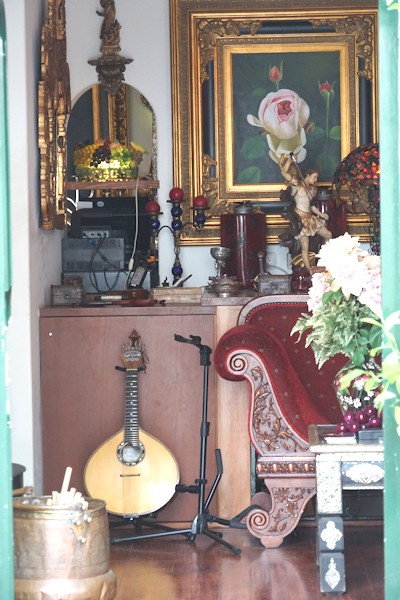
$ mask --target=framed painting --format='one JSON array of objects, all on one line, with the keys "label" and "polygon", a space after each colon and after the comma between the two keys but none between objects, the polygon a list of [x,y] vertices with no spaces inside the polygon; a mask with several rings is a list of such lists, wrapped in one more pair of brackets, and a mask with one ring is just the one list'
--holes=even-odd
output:
[{"label": "framed painting", "polygon": [[[310,168],[318,168],[320,184],[330,185],[338,164],[352,150],[362,144],[377,141],[377,78],[376,74],[377,4],[373,0],[349,7],[347,2],[310,0],[306,2],[273,0],[267,4],[258,0],[225,2],[221,0],[170,0],[171,17],[174,154],[174,185],[182,187],[188,200],[184,209],[189,222],[192,199],[202,193],[208,200],[207,222],[202,230],[190,229],[182,235],[182,244],[209,245],[219,243],[219,216],[234,209],[235,203],[249,201],[266,214],[268,242],[276,242],[287,224],[281,215],[280,193],[285,186],[278,164],[282,154],[294,154],[303,173]],[[348,213],[348,230],[367,239],[369,217],[354,212]],[[275,108],[279,105],[279,117]]]}]

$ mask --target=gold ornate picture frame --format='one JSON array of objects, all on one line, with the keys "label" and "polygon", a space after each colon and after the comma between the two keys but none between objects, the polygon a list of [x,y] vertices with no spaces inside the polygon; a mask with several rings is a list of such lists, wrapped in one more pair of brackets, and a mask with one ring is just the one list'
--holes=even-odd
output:
[{"label": "gold ornate picture frame", "polygon": [[[362,4],[328,1],[295,2],[287,0],[271,0],[268,5],[258,0],[232,0],[228,3],[222,0],[170,0],[171,25],[174,156],[174,185],[182,187],[188,200],[202,193],[208,198],[209,206],[206,225],[201,231],[191,229],[182,234],[182,244],[207,245],[219,244],[219,215],[232,209],[235,202],[251,201],[266,212],[268,242],[276,242],[286,223],[279,213],[280,192],[285,186],[277,164],[274,160],[276,140],[267,140],[262,127],[257,125],[260,115],[260,105],[267,94],[285,89],[294,90],[309,107],[309,117],[304,126],[306,141],[302,140],[306,154],[301,169],[318,167],[321,173],[320,182],[330,186],[336,166],[352,150],[361,144],[377,140],[377,65],[376,50],[377,28],[377,3],[370,0]],[[367,239],[368,231],[368,215],[348,214],[348,230]],[[187,202],[185,219],[189,222],[191,205]]]}]

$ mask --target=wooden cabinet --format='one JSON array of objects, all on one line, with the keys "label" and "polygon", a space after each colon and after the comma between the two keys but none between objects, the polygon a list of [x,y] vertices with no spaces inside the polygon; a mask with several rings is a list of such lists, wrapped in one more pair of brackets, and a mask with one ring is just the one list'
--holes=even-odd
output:
[{"label": "wooden cabinet", "polygon": [[[45,307],[40,312],[42,422],[44,494],[60,489],[66,465],[73,468],[71,485],[83,492],[83,469],[91,454],[106,440],[122,428],[125,393],[125,374],[114,367],[122,365],[120,354],[122,346],[134,328],[141,335],[149,360],[146,371],[139,374],[139,421],[142,428],[165,444],[173,453],[179,465],[181,483],[192,484],[198,478],[200,461],[200,431],[204,374],[197,347],[174,341],[174,334],[201,336],[202,343],[214,348],[222,334],[235,325],[242,303],[227,298],[225,303],[204,306],[188,305],[142,308],[114,307],[81,308]],[[231,518],[250,504],[250,446],[247,421],[249,390],[246,382],[225,381],[214,373],[212,353],[209,377],[208,419],[210,427],[207,443],[207,468],[208,488],[214,480],[216,470],[214,450],[221,448],[224,472],[211,507],[212,512],[224,518]],[[197,495],[180,493],[159,513],[161,519],[171,521],[190,521],[197,512]]]},{"label": "wooden cabinet", "polygon": [[[93,450],[123,427],[125,391],[125,373],[114,368],[122,365],[120,354],[122,345],[135,328],[145,345],[149,361],[145,372],[139,373],[139,419],[141,428],[157,438],[171,450],[179,465],[182,483],[193,484],[199,473],[200,449],[200,429],[203,393],[203,368],[200,364],[200,352],[195,346],[174,341],[174,333],[187,337],[198,334],[204,344],[213,347],[215,307],[195,306],[167,306],[146,308],[108,307],[72,308],[45,307],[40,312],[42,421],[44,494],[60,489],[65,468],[72,466],[71,486],[84,491],[83,477],[84,467]],[[171,521],[191,520],[197,512],[197,495],[184,493],[176,495],[159,513],[161,519]],[[212,365],[209,372],[208,419],[211,423],[207,445],[208,460],[207,471],[208,480],[212,484],[215,474],[216,423],[215,376]]]}]

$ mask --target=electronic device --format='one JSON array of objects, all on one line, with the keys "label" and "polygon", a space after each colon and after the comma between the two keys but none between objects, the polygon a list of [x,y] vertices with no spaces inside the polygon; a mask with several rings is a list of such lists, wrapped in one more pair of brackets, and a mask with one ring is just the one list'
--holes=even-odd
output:
[{"label": "electronic device", "polygon": [[114,271],[124,270],[126,264],[125,253],[125,243],[124,238],[102,237],[93,238],[89,237],[81,239],[67,238],[62,240],[62,272],[115,270]]},{"label": "electronic device", "polygon": [[82,239],[123,238],[125,245],[125,268],[127,268],[133,247],[134,241],[136,241],[136,251],[146,253],[150,247],[150,237],[151,233],[148,216],[144,209],[148,198],[138,198],[138,214],[136,214],[134,197],[96,197],[89,199],[92,203],[92,208],[84,208],[71,213],[71,226],[69,230],[69,238]]}]

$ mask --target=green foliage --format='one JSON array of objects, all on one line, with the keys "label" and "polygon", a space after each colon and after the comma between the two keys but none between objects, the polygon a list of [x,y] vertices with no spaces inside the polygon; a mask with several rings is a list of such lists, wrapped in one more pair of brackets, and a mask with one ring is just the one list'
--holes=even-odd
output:
[{"label": "green foliage", "polygon": [[300,317],[292,330],[292,333],[299,333],[299,339],[306,333],[306,347],[312,346],[316,362],[319,368],[330,358],[338,354],[343,354],[352,360],[353,364],[357,367],[364,365],[371,351],[371,340],[376,340],[376,333],[372,330],[377,327],[366,323],[364,319],[373,318],[373,312],[366,306],[362,304],[355,298],[351,297],[346,300],[340,290],[326,292],[323,296],[322,306],[310,314],[304,314]]},{"label": "green foliage", "polygon": [[373,318],[366,318],[362,320],[370,327],[370,336],[368,342],[371,348],[370,352],[371,356],[382,356],[382,362],[381,370],[377,373],[366,369],[354,369],[348,372],[347,376],[341,381],[344,388],[354,377],[368,373],[369,378],[366,382],[365,389],[367,392],[381,387],[381,391],[375,399],[375,406],[381,411],[386,402],[390,402],[390,404],[396,408],[395,417],[398,424],[398,432],[400,436],[400,351],[398,339],[400,338],[400,310],[392,313],[383,321]]}]

